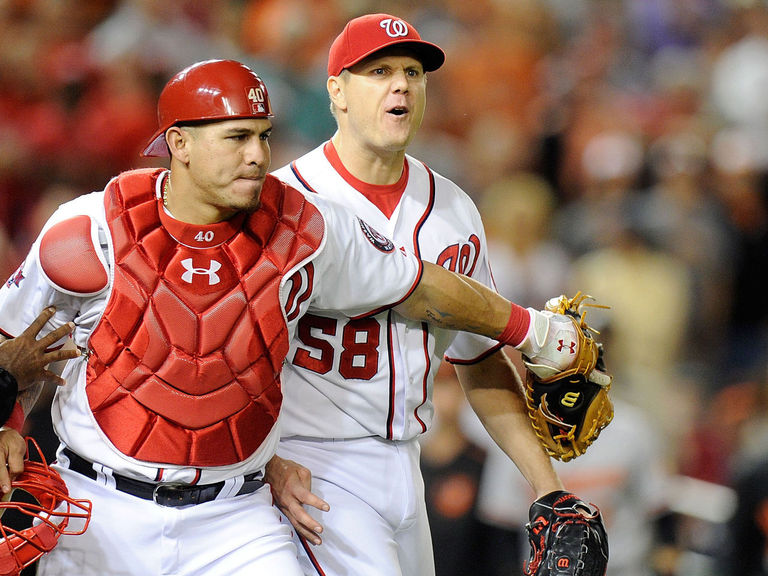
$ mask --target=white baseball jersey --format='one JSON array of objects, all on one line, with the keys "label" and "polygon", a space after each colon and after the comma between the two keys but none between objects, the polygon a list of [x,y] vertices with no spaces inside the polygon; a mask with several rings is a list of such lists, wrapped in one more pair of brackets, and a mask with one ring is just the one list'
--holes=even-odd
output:
[{"label": "white baseball jersey", "polygon": [[[432,392],[433,379],[443,358],[456,363],[473,363],[499,348],[499,343],[483,337],[435,328],[423,323],[409,321],[389,310],[364,319],[351,320],[338,313],[309,314],[300,321],[283,373],[285,401],[282,419],[282,437],[356,438],[374,435],[391,440],[409,440],[428,430],[433,417]],[[386,237],[411,250],[422,259],[469,276],[493,288],[486,248],[486,239],[480,216],[472,200],[454,183],[432,171],[421,162],[407,155],[402,181],[392,186],[375,187],[356,180],[341,164],[330,141],[273,174],[311,197],[328,198],[349,208]],[[360,273],[365,274],[366,262],[360,262]]]},{"label": "white baseball jersey", "polygon": [[[19,335],[47,305],[55,305],[58,311],[42,332],[47,332],[74,320],[73,342],[87,354],[68,362],[63,374],[68,384],[57,389],[52,408],[53,425],[61,441],[84,458],[112,469],[117,473],[148,481],[213,483],[261,469],[273,455],[278,441],[278,425],[274,427],[257,451],[238,464],[199,468],[171,466],[129,458],[115,447],[95,422],[86,393],[86,370],[90,336],[100,321],[111,294],[112,276],[114,272],[114,247],[105,216],[104,192],[96,192],[78,198],[61,206],[49,220],[21,266],[0,290],[0,331],[9,337]],[[308,311],[318,313],[331,309],[341,310],[352,316],[368,313],[401,301],[413,290],[420,276],[421,262],[412,254],[396,248],[353,214],[315,197],[314,202],[326,223],[320,247],[281,279],[279,295],[291,338],[300,317]],[[92,296],[78,295],[57,289],[43,271],[39,261],[40,238],[55,224],[79,215],[88,215],[95,224],[94,245],[100,247],[100,255],[110,277],[110,288]],[[190,267],[182,280],[189,282],[214,283],[215,277],[212,271]],[[301,297],[296,299],[295,278],[300,278],[305,284]],[[160,199],[165,174],[157,178],[155,194]],[[314,279],[307,284],[308,274]]]},{"label": "white baseball jersey", "polygon": [[[338,314],[309,314],[300,321],[282,374],[285,398],[279,455],[307,466],[313,474],[312,491],[330,504],[330,511],[323,514],[312,508],[306,510],[324,526],[322,546],[313,547],[298,537],[299,559],[306,576],[353,574],[361,576],[433,576],[434,562],[419,460],[420,449],[417,438],[430,427],[433,415],[432,394],[433,379],[444,356],[455,362],[474,362],[500,348],[494,340],[434,328],[422,323],[408,321],[391,310],[366,318],[352,321]],[[353,178],[345,169],[329,142],[274,173],[312,198],[318,195],[349,207],[373,227],[423,258],[492,286],[481,219],[471,199],[454,184],[408,156],[401,181],[392,186],[370,186]],[[359,544],[350,550],[350,538],[356,538]]]}]

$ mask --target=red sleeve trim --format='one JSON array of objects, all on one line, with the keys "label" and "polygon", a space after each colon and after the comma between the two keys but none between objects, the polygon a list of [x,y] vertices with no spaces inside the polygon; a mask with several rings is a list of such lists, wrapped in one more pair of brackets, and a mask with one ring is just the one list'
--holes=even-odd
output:
[{"label": "red sleeve trim", "polygon": [[475,358],[469,359],[460,359],[444,356],[444,360],[449,363],[455,365],[471,365],[479,363],[506,346],[506,344],[499,343],[494,346]]},{"label": "red sleeve trim", "polygon": [[21,433],[25,422],[26,417],[24,413],[23,409],[20,403],[16,402],[12,412],[8,419],[3,426],[9,428],[11,428]]},{"label": "red sleeve trim", "polygon": [[358,319],[372,316],[396,306],[408,299],[421,281],[423,274],[423,261],[418,260],[418,270],[416,278],[413,284],[407,293],[399,300],[390,304],[383,306],[369,312],[352,317],[352,319]]}]

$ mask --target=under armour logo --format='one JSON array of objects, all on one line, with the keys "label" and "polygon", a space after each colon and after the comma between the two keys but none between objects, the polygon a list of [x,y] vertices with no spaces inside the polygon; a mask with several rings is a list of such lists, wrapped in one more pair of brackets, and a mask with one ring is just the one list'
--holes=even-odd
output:
[{"label": "under armour logo", "polygon": [[387,35],[393,38],[407,36],[409,32],[407,24],[401,20],[394,20],[390,18],[381,20],[380,27],[384,28]]},{"label": "under armour logo", "polygon": [[215,260],[211,260],[209,268],[194,268],[192,258],[188,258],[181,261],[182,266],[187,270],[182,275],[182,280],[191,284],[195,274],[207,274],[209,278],[209,285],[214,285],[220,282],[220,278],[216,272],[221,268],[221,264]]},{"label": "under armour logo", "polygon": [[558,344],[557,350],[558,352],[562,352],[564,348],[568,348],[570,353],[573,354],[575,353],[576,342],[571,341],[568,345],[565,344],[563,339],[558,340]]}]

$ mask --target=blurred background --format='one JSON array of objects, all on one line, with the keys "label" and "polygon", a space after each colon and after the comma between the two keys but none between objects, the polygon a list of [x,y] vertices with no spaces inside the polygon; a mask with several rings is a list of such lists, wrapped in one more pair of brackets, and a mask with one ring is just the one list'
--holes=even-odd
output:
[{"label": "blurred background", "polygon": [[[156,126],[155,102],[169,76],[195,61],[217,57],[240,59],[266,80],[274,112],[273,169],[330,138],[334,128],[325,88],[327,49],[348,19],[366,12],[387,12],[407,19],[448,54],[445,66],[429,75],[427,117],[409,152],[463,187],[477,202],[486,225],[491,261],[499,292],[519,304],[541,308],[549,297],[581,290],[612,309],[588,311],[588,322],[600,330],[613,380],[616,418],[586,455],[558,468],[569,489],[600,506],[608,524],[612,556],[608,576],[763,576],[768,574],[768,410],[766,377],[768,304],[764,282],[768,259],[768,3],[764,0],[247,0],[0,0],[0,269],[11,277],[46,218],[63,201],[103,187],[110,177],[125,169],[158,164],[137,155]],[[518,473],[493,446],[466,406],[450,367],[436,381],[437,426],[424,440],[424,466],[439,576],[517,574],[528,552],[522,529],[532,497]],[[53,450],[46,410],[30,417],[29,430]]]}]

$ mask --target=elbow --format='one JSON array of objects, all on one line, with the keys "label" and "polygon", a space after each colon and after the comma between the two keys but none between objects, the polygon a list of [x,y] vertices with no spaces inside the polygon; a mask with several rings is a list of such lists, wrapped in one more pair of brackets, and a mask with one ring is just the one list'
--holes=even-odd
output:
[{"label": "elbow", "polygon": [[432,320],[433,314],[429,314],[432,304],[432,298],[436,289],[434,282],[436,268],[442,271],[443,269],[434,264],[424,261],[422,273],[416,285],[408,298],[394,307],[394,310],[406,318],[417,321],[428,321]]}]

